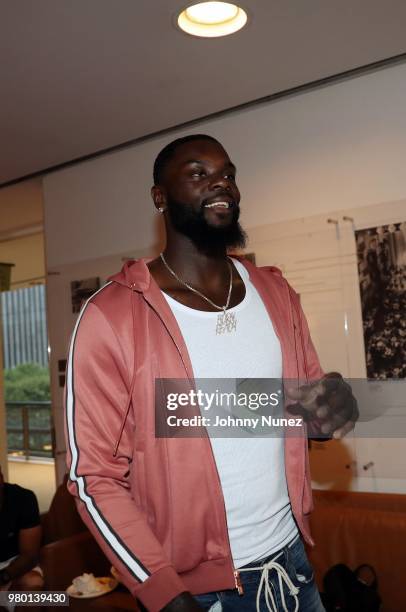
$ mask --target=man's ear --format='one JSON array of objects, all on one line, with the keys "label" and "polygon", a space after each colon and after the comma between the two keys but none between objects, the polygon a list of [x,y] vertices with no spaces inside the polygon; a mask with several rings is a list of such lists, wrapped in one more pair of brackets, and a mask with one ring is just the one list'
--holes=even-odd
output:
[{"label": "man's ear", "polygon": [[162,187],[154,185],[151,189],[151,195],[154,202],[155,207],[159,210],[162,209],[166,209],[166,195],[164,190]]}]

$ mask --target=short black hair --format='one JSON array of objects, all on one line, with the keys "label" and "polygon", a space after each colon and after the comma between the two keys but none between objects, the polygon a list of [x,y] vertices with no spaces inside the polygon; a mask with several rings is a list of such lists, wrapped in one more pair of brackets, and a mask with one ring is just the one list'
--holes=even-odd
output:
[{"label": "short black hair", "polygon": [[160,151],[155,160],[153,168],[153,176],[154,184],[157,185],[161,184],[166,166],[174,154],[178,147],[185,143],[196,140],[209,140],[216,143],[222,147],[221,143],[213,137],[205,134],[193,134],[176,139],[169,143]]}]

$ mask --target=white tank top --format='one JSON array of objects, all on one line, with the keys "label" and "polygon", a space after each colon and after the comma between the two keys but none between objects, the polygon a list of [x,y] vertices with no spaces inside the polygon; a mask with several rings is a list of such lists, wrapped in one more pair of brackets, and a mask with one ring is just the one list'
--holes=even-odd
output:
[{"label": "white tank top", "polygon": [[[239,568],[253,561],[265,558],[290,542],[298,532],[291,510],[285,474],[284,451],[284,441],[282,437],[263,438],[257,437],[211,437],[211,443],[222,487],[226,511],[229,536],[234,566]],[[236,314],[237,320],[236,330],[216,336],[216,324],[218,313],[200,311],[185,306],[163,293],[178,323],[187,347],[196,379],[215,378],[231,379],[240,378],[282,379],[282,357],[280,344],[267,311],[244,266],[236,260],[232,260],[244,283],[246,291],[243,301],[228,311]]]}]

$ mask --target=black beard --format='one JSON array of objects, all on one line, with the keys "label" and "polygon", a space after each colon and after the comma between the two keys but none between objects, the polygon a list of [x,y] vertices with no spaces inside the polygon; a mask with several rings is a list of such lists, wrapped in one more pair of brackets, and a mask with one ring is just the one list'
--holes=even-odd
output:
[{"label": "black beard", "polygon": [[200,251],[206,252],[210,252],[232,248],[244,248],[247,240],[247,236],[238,221],[240,213],[239,207],[233,204],[231,222],[225,227],[214,227],[208,224],[204,216],[204,210],[203,206],[199,211],[195,211],[191,206],[184,204],[171,198],[167,198],[167,208],[169,217],[173,227],[177,231],[190,239]]}]

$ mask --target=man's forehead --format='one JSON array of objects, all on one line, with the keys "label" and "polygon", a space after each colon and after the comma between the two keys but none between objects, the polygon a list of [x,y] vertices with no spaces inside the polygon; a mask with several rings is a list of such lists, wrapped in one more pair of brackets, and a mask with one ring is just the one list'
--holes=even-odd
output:
[{"label": "man's forehead", "polygon": [[229,156],[221,144],[210,140],[201,140],[190,141],[182,144],[175,151],[172,159],[175,165],[179,166],[189,162],[198,161],[202,162],[215,160],[224,160],[225,163],[231,163]]}]

